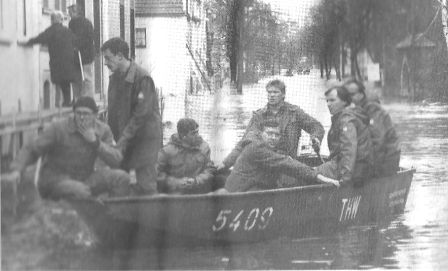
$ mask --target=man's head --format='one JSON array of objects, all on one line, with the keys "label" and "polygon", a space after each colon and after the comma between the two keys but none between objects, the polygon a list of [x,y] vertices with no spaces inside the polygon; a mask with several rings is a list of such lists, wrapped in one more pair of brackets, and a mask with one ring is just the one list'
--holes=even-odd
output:
[{"label": "man's head", "polygon": [[283,81],[277,79],[271,81],[266,85],[266,89],[268,96],[268,104],[272,106],[275,106],[281,103],[285,98],[285,91],[286,87]]},{"label": "man's head", "polygon": [[365,91],[365,86],[360,82],[355,79],[350,79],[344,83],[344,86],[348,91],[351,96],[352,100],[354,104],[359,105],[366,96]]},{"label": "man's head", "polygon": [[179,138],[186,143],[190,145],[196,145],[201,141],[201,137],[199,135],[199,126],[195,120],[190,118],[183,118],[178,121],[177,126],[177,130]]},{"label": "man's head", "polygon": [[126,41],[118,37],[114,37],[105,42],[100,49],[103,53],[105,65],[113,72],[119,71],[123,72],[126,71],[127,66],[129,62],[129,47]]},{"label": "man's head", "polygon": [[82,13],[82,7],[79,5],[75,3],[67,7],[69,14],[70,17],[73,18],[80,17]]},{"label": "man's head", "polygon": [[262,140],[272,148],[275,148],[278,144],[280,140],[281,134],[279,125],[277,122],[267,121],[262,124],[262,131],[261,136]]},{"label": "man's head", "polygon": [[336,86],[338,87],[333,87],[327,90],[325,93],[327,104],[328,107],[331,115],[334,115],[340,112],[346,107],[350,105],[352,101],[351,98],[350,94],[346,88],[342,86]]},{"label": "man's head", "polygon": [[73,105],[74,116],[75,122],[78,125],[83,125],[87,127],[93,127],[98,112],[98,108],[93,98],[85,96],[81,96],[83,97],[79,97]]},{"label": "man's head", "polygon": [[51,23],[54,24],[62,24],[63,20],[63,13],[60,11],[54,11],[51,15]]}]

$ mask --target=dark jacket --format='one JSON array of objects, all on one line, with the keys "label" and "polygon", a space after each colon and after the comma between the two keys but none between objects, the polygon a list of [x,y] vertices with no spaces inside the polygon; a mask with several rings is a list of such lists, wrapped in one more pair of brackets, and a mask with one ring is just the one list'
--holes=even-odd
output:
[{"label": "dark jacket", "polygon": [[398,168],[400,157],[400,149],[398,136],[395,129],[390,116],[381,106],[379,103],[365,99],[361,102],[361,106],[369,118],[369,128],[373,147],[374,167],[374,175],[379,177],[391,175],[398,170]]},{"label": "dark jacket", "polygon": [[19,153],[18,157],[11,165],[12,169],[22,171],[29,165],[35,162],[40,156],[44,156],[41,172],[42,177],[39,184],[44,186],[58,180],[58,176],[65,175],[75,180],[84,181],[94,170],[95,160],[99,158],[112,168],[118,168],[122,159],[122,155],[120,151],[112,146],[113,142],[113,137],[109,127],[103,123],[97,120],[95,132],[100,142],[98,145],[88,143],[77,130],[73,118],[69,118],[52,124],[47,128],[43,132],[36,140],[23,148]]},{"label": "dark jacket", "polygon": [[[75,35],[75,45],[76,49],[80,51],[82,59],[83,64],[89,64],[93,62],[95,54],[94,49],[94,32],[92,23],[84,17],[77,17],[71,19],[69,23],[69,28]],[[75,61],[79,66],[79,60],[76,56]]]},{"label": "dark jacket", "polygon": [[[170,142],[159,151],[157,164],[158,174],[157,180],[161,186],[166,188],[169,193],[175,192],[180,193],[186,193],[211,192],[211,182],[214,176],[215,168],[210,158],[210,149],[208,144],[201,139],[197,145],[190,145],[180,140],[179,135],[175,134],[171,136]],[[193,178],[195,179],[195,183],[191,185],[186,185],[183,179],[184,177]]]},{"label": "dark jacket", "polygon": [[363,110],[358,107],[353,108],[347,107],[341,112],[331,117],[332,124],[328,134],[328,145],[330,153],[330,159],[336,161],[337,167],[337,178],[343,182],[356,181],[371,177],[371,169],[373,164],[372,149],[370,134],[368,128],[368,117],[364,114]]},{"label": "dark jacket", "polygon": [[279,143],[278,148],[287,152],[292,157],[296,157],[297,153],[298,145],[302,130],[306,131],[312,137],[318,138],[321,142],[324,136],[325,131],[322,125],[315,119],[306,113],[300,108],[298,106],[283,102],[278,113],[274,115],[269,109],[269,105],[254,112],[252,119],[251,119],[247,128],[245,138],[249,131],[256,130],[261,132],[261,126],[264,121],[271,120],[278,122],[280,124],[280,128],[282,135]]},{"label": "dark jacket", "polygon": [[282,173],[283,174],[303,180],[310,181],[316,179],[316,174],[313,169],[301,163],[285,154],[276,152],[265,143],[260,141],[253,141],[243,148],[243,150],[235,162],[233,169],[226,181],[225,188],[230,192],[241,192],[253,190],[268,189],[277,188],[277,181]]},{"label": "dark jacket", "polygon": [[162,141],[161,135],[162,129],[158,95],[155,89],[153,80],[145,70],[132,61],[128,71],[125,75],[118,73],[111,74],[110,78],[108,92],[108,123],[110,126],[118,147],[123,151],[124,155],[122,168],[127,169],[136,168],[156,162],[157,158],[157,154],[161,147]]},{"label": "dark jacket", "polygon": [[36,37],[29,40],[27,44],[35,44],[37,43],[47,45],[50,59],[49,66],[50,64],[51,79],[53,83],[58,84],[67,81],[73,82],[80,79],[80,70],[76,68],[74,61],[75,54],[74,43],[74,34],[66,27],[61,24],[53,24]]}]

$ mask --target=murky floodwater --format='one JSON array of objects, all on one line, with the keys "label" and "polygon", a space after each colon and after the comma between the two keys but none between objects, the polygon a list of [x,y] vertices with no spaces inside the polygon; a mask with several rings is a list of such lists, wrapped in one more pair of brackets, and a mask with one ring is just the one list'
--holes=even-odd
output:
[{"label": "murky floodwater", "polygon": [[[398,217],[386,228],[380,229],[374,226],[357,227],[348,229],[335,236],[301,240],[280,239],[262,243],[215,248],[206,247],[188,248],[173,248],[162,250],[141,250],[130,253],[122,251],[112,253],[101,251],[90,246],[88,242],[83,242],[88,236],[80,236],[78,231],[84,227],[76,227],[61,234],[80,241],[62,245],[55,240],[43,240],[47,243],[27,244],[27,235],[22,232],[19,236],[23,239],[23,249],[15,242],[15,253],[8,252],[4,242],[2,247],[8,253],[3,253],[2,268],[26,269],[296,269],[397,268],[431,270],[448,270],[448,163],[448,106],[437,104],[416,105],[400,104],[385,105],[397,126],[402,142],[402,166],[417,168],[404,214]],[[268,79],[264,79],[258,84],[246,87],[244,96],[230,95],[226,90],[215,95],[191,97],[192,103],[189,114],[197,119],[200,125],[200,132],[212,147],[212,159],[218,162],[229,152],[243,132],[253,111],[263,106],[266,101],[264,86]],[[287,100],[300,106],[323,123],[328,131],[330,118],[323,99],[324,85],[315,75],[284,78],[287,85]],[[43,249],[49,250],[46,256],[35,262],[25,262]],[[69,229],[73,222],[50,221],[53,227],[60,225]],[[309,138],[304,135],[301,141],[304,146],[309,142]],[[37,225],[48,226],[49,221]]]}]

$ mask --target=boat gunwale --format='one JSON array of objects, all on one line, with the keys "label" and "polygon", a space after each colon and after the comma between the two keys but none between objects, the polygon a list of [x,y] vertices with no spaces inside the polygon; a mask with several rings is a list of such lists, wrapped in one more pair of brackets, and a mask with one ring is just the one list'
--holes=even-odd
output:
[{"label": "boat gunwale", "polygon": [[[317,184],[315,185],[300,186],[294,187],[278,188],[265,190],[255,191],[237,192],[217,194],[213,193],[199,194],[183,194],[179,195],[167,194],[161,194],[146,196],[140,196],[109,198],[102,200],[102,203],[106,204],[144,202],[148,202],[168,200],[178,201],[187,200],[207,199],[212,198],[216,199],[227,198],[237,198],[267,194],[278,194],[282,192],[287,192],[291,193],[300,191],[313,190],[317,190],[321,189],[330,188],[339,189],[329,184]],[[380,181],[387,178],[398,175],[414,173],[416,172],[416,168],[405,169],[401,167],[399,171],[394,175],[379,178],[375,178],[372,180]]]}]

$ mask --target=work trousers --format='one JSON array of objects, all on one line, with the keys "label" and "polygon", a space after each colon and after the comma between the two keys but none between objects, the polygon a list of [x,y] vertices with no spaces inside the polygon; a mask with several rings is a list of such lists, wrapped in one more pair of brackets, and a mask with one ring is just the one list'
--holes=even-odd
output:
[{"label": "work trousers", "polygon": [[84,181],[76,180],[66,175],[54,172],[50,170],[43,170],[38,186],[39,191],[42,197],[55,200],[71,198],[78,199],[85,199],[97,196],[104,193],[108,193],[110,197],[128,196],[130,191],[129,185],[130,183],[130,178],[129,174],[122,170],[114,169],[101,169],[94,172]]}]

